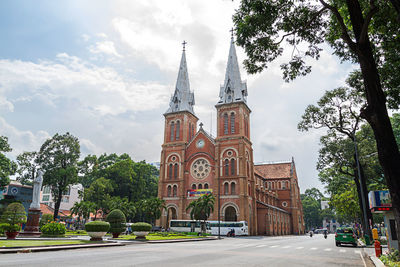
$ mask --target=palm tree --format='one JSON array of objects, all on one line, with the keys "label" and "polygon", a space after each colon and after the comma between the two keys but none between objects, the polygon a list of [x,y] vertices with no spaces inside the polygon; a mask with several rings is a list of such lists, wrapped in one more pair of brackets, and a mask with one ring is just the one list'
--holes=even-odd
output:
[{"label": "palm tree", "polygon": [[201,224],[201,229],[202,233],[205,233],[206,229],[205,224],[206,226],[206,221],[214,210],[215,197],[211,194],[207,194],[207,195],[202,196],[196,200],[191,202],[186,209],[187,212],[190,208],[190,216],[192,220],[194,220],[193,219],[202,221]]},{"label": "palm tree", "polygon": [[72,208],[70,209],[71,213],[71,215],[76,214],[74,215],[78,215],[78,225],[81,226],[81,216],[85,222],[90,218],[90,213],[95,212],[94,203],[87,201],[81,201],[80,203],[76,202]]}]

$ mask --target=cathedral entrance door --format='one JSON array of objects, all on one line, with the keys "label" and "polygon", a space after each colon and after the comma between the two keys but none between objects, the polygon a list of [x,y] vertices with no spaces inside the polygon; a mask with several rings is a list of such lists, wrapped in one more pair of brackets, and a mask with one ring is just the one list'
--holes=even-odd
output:
[{"label": "cathedral entrance door", "polygon": [[225,210],[225,221],[237,221],[237,216],[235,208],[231,206],[228,206]]},{"label": "cathedral entrance door", "polygon": [[170,207],[168,208],[167,217],[167,224],[165,228],[166,229],[168,229],[170,224],[170,220],[173,219],[177,219],[177,213],[175,208],[174,207]]}]

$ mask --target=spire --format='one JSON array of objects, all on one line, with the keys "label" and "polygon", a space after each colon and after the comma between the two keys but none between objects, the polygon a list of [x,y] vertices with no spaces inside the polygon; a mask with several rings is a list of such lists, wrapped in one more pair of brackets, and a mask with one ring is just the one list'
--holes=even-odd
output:
[{"label": "spire", "polygon": [[182,42],[183,48],[181,60],[174,94],[171,97],[170,101],[169,108],[166,113],[170,113],[182,111],[188,111],[194,115],[193,106],[195,104],[194,97],[194,93],[190,91],[190,87],[186,60],[185,49],[186,41]]},{"label": "spire", "polygon": [[247,87],[246,82],[242,82],[238,63],[234,41],[233,34],[233,28],[232,30],[231,42],[226,71],[224,84],[220,87],[220,91],[218,104],[223,104],[235,102],[246,102],[247,92]]}]

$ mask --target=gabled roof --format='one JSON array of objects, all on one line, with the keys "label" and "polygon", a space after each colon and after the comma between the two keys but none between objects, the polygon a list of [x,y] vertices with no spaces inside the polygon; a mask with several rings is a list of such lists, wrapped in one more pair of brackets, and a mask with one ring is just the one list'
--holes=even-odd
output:
[{"label": "gabled roof", "polygon": [[203,129],[202,125],[204,124],[200,123],[200,128],[187,145],[187,147],[190,146],[191,143],[197,138],[200,133],[204,133],[203,134],[211,143],[215,145],[215,139]]},{"label": "gabled roof", "polygon": [[287,178],[292,177],[292,161],[288,162],[278,163],[272,163],[260,164],[254,165],[255,171],[256,172],[263,177],[268,179],[269,177],[270,179],[277,178]]},{"label": "gabled roof", "polygon": [[[42,203],[40,203],[40,209],[43,215],[44,214],[54,214],[54,209],[47,205]],[[62,218],[62,216],[70,216],[71,214],[70,210],[61,210],[60,208],[59,213],[59,214]]]}]

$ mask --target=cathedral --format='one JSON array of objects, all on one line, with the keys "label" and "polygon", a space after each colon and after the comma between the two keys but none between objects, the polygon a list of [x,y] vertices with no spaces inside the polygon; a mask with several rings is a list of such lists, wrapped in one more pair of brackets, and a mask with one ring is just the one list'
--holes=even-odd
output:
[{"label": "cathedral", "polygon": [[190,202],[196,199],[204,192],[212,192],[216,199],[214,211],[208,220],[218,220],[218,213],[221,221],[247,221],[250,235],[276,235],[299,234],[304,233],[304,224],[302,207],[294,159],[286,162],[254,165],[252,142],[250,138],[250,115],[251,111],[247,104],[247,85],[241,78],[234,41],[232,37],[224,81],[219,91],[219,99],[215,106],[217,113],[217,137],[215,138],[205,131],[194,112],[195,98],[190,86],[186,61],[185,48],[183,50],[175,90],[170,100],[169,107],[165,114],[164,139],[161,153],[158,197],[165,200],[167,208],[160,218],[159,225],[167,229],[170,219],[190,219],[190,215],[186,208]]}]

